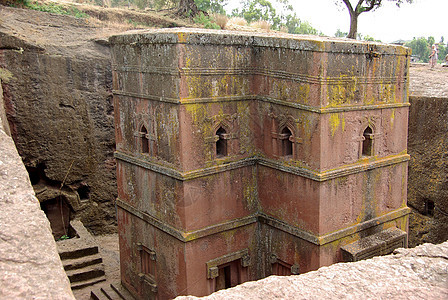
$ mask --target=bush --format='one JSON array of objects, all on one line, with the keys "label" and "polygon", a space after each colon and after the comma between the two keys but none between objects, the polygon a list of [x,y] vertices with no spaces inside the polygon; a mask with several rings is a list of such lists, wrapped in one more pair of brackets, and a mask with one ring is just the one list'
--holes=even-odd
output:
[{"label": "bush", "polygon": [[221,29],[221,27],[217,24],[211,21],[210,17],[206,16],[201,12],[195,16],[193,20],[194,22],[198,24],[201,24],[205,27],[203,28],[212,29]]},{"label": "bush", "polygon": [[63,5],[51,2],[47,3],[40,3],[37,1],[22,0],[18,1],[18,2],[22,3],[24,7],[30,9],[45,12],[63,15],[69,15],[73,16],[77,18],[85,18],[89,16],[74,6],[70,5],[71,6],[63,6]]}]

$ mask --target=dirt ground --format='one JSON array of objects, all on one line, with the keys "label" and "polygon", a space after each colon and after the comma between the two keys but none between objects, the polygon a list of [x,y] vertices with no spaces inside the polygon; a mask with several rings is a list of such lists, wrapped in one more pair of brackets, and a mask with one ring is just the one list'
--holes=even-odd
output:
[{"label": "dirt ground", "polygon": [[90,299],[90,293],[93,289],[108,285],[111,283],[118,283],[120,280],[119,253],[118,234],[111,234],[107,235],[94,236],[94,237],[98,244],[100,253],[103,259],[103,263],[105,268],[106,281],[98,284],[81,289],[73,291],[74,294],[77,300],[85,300]]},{"label": "dirt ground", "polygon": [[443,98],[448,98],[448,67],[443,67],[439,64],[433,69],[429,68],[429,64],[417,63],[412,63],[410,67],[409,76],[410,74],[410,96],[421,96]]}]

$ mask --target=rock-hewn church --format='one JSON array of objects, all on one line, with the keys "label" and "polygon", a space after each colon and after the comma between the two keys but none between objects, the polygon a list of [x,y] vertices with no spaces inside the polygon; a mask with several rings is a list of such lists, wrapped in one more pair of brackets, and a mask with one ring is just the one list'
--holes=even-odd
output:
[{"label": "rock-hewn church", "polygon": [[181,295],[206,295],[218,290],[271,275],[299,274],[341,261],[353,261],[391,252],[396,248],[406,246],[409,209],[406,205],[407,175],[408,74],[410,51],[400,46],[307,36],[241,33],[192,29],[166,29],[114,36],[110,40],[112,46],[118,193],[117,208],[119,227],[122,283],[139,299],[166,299]]}]

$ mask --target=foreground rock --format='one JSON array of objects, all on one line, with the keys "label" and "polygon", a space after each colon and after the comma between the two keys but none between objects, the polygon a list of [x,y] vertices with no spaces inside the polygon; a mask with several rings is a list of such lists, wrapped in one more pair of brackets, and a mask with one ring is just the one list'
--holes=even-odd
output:
[{"label": "foreground rock", "polygon": [[[200,299],[349,299],[448,299],[448,242],[439,245],[425,244],[413,249],[397,249],[395,255],[384,256],[354,263],[340,263],[298,276],[272,276],[258,281],[246,283],[230,289],[220,291]],[[178,300],[197,299],[197,297],[187,296],[185,297],[177,297]]]},{"label": "foreground rock", "polygon": [[[68,280],[61,263],[48,221],[40,207],[28,178],[26,170],[15,148],[14,142],[5,132],[0,115],[0,299],[74,299]],[[0,106],[3,105],[0,93]]]}]

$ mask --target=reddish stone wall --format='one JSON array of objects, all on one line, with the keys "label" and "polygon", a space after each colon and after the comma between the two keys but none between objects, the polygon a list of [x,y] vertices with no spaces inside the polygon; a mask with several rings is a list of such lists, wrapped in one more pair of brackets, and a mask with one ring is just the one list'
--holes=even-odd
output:
[{"label": "reddish stone wall", "polygon": [[[119,199],[119,230],[122,247],[122,280],[139,297],[170,297],[181,294],[205,295],[219,287],[224,277],[238,276],[239,281],[253,280],[275,273],[281,274],[305,272],[343,260],[341,247],[395,227],[404,234],[407,229],[406,185],[408,156],[406,152],[407,122],[407,76],[409,52],[401,47],[317,38],[262,36],[215,31],[173,29],[111,37],[113,57]],[[158,286],[156,294],[149,295],[145,283],[135,277],[143,270],[138,243],[155,251],[157,270],[168,270],[150,276],[151,283]]]}]

